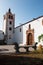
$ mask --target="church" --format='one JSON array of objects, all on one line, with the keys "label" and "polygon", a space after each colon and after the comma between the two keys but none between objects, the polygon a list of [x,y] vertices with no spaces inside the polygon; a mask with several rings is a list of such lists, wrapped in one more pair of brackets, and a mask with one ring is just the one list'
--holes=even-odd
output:
[{"label": "church", "polygon": [[[15,14],[12,13],[10,8],[7,13],[6,11],[6,14],[4,16],[4,20],[3,21],[4,25],[3,26],[4,38],[6,43],[8,44],[12,44],[17,43],[23,45],[32,45],[36,43],[37,42],[39,42],[39,38],[42,34],[43,36],[43,16],[39,16],[39,17],[32,19],[34,20],[29,21],[26,23],[22,24],[19,26],[15,27]],[[41,40],[43,43],[43,38]]]}]

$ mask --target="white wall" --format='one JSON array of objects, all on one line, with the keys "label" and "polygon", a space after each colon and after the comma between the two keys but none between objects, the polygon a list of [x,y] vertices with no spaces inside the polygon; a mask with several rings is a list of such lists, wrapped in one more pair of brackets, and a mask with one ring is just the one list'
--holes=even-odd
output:
[{"label": "white wall", "polygon": [[2,32],[0,29],[0,40],[3,40],[4,38],[3,30]]},{"label": "white wall", "polygon": [[23,43],[26,44],[26,31],[28,30],[29,26],[30,23],[31,25],[31,29],[34,29],[34,41],[37,42],[38,42],[38,36],[42,34],[43,34],[43,30],[42,21],[43,17],[41,18],[40,18],[31,22],[24,25],[23,26]]},{"label": "white wall", "polygon": [[[15,30],[14,35],[14,42],[18,42],[16,43],[21,44],[23,43],[23,26],[21,26],[17,28],[15,28],[14,32]],[[20,33],[20,29],[21,27],[21,32]]]},{"label": "white wall", "polygon": [[3,31],[6,36],[6,18],[3,22]]},{"label": "white wall", "polygon": [[[34,29],[34,41],[37,42],[38,42],[38,36],[42,34],[43,34],[43,28],[42,21],[43,17],[42,17],[38,19],[26,24],[19,27],[15,28],[14,39],[14,41],[20,44],[23,43],[21,44],[26,44],[26,31],[28,30],[29,26],[30,23],[31,25],[31,29]],[[22,31],[20,32],[19,28],[20,29],[21,27]]]}]

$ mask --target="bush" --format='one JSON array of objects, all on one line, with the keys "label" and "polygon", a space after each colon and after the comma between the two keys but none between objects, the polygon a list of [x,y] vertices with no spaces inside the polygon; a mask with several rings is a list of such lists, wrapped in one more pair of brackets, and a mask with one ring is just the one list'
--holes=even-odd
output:
[{"label": "bush", "polygon": [[41,53],[43,52],[43,49],[41,44],[40,44],[37,49],[38,52]]},{"label": "bush", "polygon": [[42,45],[39,45],[37,49],[32,52],[33,53],[43,53],[43,50]]}]

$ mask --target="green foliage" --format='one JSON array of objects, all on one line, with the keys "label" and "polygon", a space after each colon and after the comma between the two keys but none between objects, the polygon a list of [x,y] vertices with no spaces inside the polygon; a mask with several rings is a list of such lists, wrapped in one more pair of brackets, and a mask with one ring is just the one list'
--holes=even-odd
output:
[{"label": "green foliage", "polygon": [[40,53],[42,53],[43,51],[43,50],[41,43],[38,47],[37,51]]},{"label": "green foliage", "polygon": [[40,43],[41,38],[43,42],[43,35],[42,33],[39,37],[38,35],[38,40]]}]

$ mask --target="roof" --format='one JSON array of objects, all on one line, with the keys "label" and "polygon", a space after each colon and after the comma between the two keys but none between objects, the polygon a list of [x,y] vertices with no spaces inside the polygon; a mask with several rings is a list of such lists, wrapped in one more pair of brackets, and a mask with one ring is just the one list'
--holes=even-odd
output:
[{"label": "roof", "polygon": [[15,28],[21,27],[22,26],[26,24],[36,20],[42,17],[43,17],[43,15],[36,18],[33,18],[33,19],[27,22],[16,27]]}]

